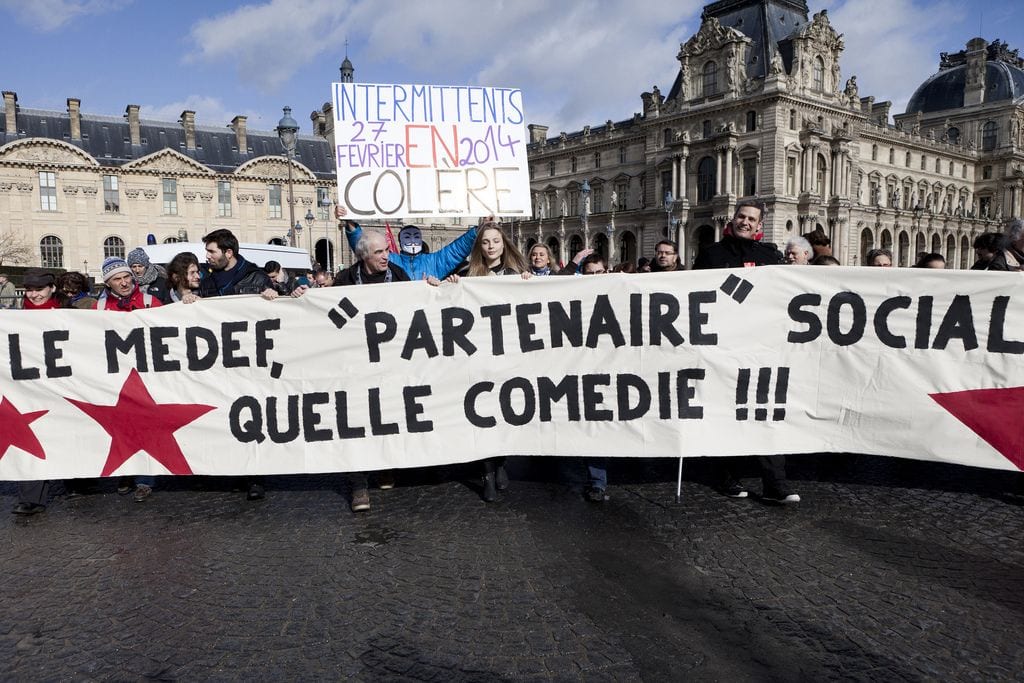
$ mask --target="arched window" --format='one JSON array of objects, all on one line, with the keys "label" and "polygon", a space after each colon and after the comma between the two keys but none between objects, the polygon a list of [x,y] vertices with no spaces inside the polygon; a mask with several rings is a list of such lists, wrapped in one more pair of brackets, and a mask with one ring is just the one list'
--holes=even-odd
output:
[{"label": "arched window", "polygon": [[893,241],[892,236],[888,229],[883,229],[880,236],[881,248],[890,250],[891,251],[893,247]]},{"label": "arched window", "polygon": [[698,165],[697,182],[697,196],[698,202],[710,201],[715,194],[716,184],[715,162],[712,157],[703,157]]},{"label": "arched window", "polygon": [[861,262],[864,263],[866,259],[866,254],[874,248],[874,237],[872,232],[870,229],[866,228],[862,230],[860,238],[861,246]]},{"label": "arched window", "polygon": [[574,235],[570,238],[569,245],[569,251],[568,258],[571,258],[584,248],[583,244],[583,239],[578,235]]},{"label": "arched window", "polygon": [[918,233],[915,239],[915,254],[919,255],[927,252],[926,245],[926,239],[923,233]]},{"label": "arched window", "polygon": [[948,142],[952,144],[959,144],[960,140],[960,129],[954,126],[947,129],[947,133],[946,133]]},{"label": "arched window", "polygon": [[956,253],[957,239],[952,235],[948,235],[946,242],[946,251],[945,256],[947,264],[950,264],[950,268],[956,261]]},{"label": "arched window", "polygon": [[909,168],[911,165],[911,153],[912,152],[908,151],[905,154],[905,166]]},{"label": "arched window", "polygon": [[45,236],[40,241],[40,256],[41,266],[45,268],[64,268],[63,251],[63,244],[61,238],[54,236]]},{"label": "arched window", "polygon": [[905,267],[911,264],[909,259],[910,243],[909,236],[906,231],[901,231],[899,234],[898,262],[900,267]]},{"label": "arched window", "polygon": [[984,124],[982,130],[982,151],[991,151],[995,149],[997,144],[997,126],[995,122],[989,121]]},{"label": "arched window", "polygon": [[827,170],[825,157],[819,153],[817,156],[816,173],[816,177],[815,181],[816,185],[816,194],[820,197],[826,197],[826,176]]},{"label": "arched window", "polygon": [[877,161],[878,153],[878,146],[875,144],[873,144],[871,150],[871,158],[873,161]]},{"label": "arched window", "polygon": [[713,95],[717,93],[717,65],[714,61],[710,61],[705,64],[703,68],[702,93],[705,97]]},{"label": "arched window", "polygon": [[941,237],[937,234],[933,234],[931,241],[931,251],[938,254],[941,250]]},{"label": "arched window", "polygon": [[959,268],[965,270],[970,267],[969,258],[972,254],[971,247],[971,241],[966,235],[961,237],[960,246],[960,259]]},{"label": "arched window", "polygon": [[179,239],[176,237],[168,237],[163,240],[164,245],[165,244],[169,244],[178,243]]},{"label": "arched window", "polygon": [[815,57],[813,67],[813,86],[816,91],[823,92],[825,88],[824,83],[824,64],[822,58],[820,57]]},{"label": "arched window", "polygon": [[125,258],[126,251],[124,241],[120,238],[116,236],[112,236],[105,239],[103,245],[103,251],[104,259],[112,257]]}]

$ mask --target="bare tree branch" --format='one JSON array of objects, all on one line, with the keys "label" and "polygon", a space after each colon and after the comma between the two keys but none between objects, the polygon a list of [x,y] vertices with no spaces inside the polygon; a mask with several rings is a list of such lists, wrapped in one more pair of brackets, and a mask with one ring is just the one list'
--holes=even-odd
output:
[{"label": "bare tree branch", "polygon": [[22,235],[10,231],[0,232],[0,266],[6,263],[13,264],[20,264],[27,263],[30,259],[33,252],[31,247]]}]

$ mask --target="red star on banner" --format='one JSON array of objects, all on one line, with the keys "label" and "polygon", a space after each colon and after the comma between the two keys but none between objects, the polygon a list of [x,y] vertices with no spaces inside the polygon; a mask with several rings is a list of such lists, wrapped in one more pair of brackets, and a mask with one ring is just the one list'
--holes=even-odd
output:
[{"label": "red star on banner", "polygon": [[45,453],[40,443],[29,425],[31,423],[48,412],[47,410],[26,413],[22,413],[4,396],[0,402],[0,459],[13,446],[39,458],[45,460]]},{"label": "red star on banner", "polygon": [[177,430],[197,419],[216,407],[199,404],[157,404],[150,395],[137,370],[132,369],[120,392],[116,405],[110,406],[93,404],[68,398],[66,399],[98,422],[112,438],[107,459],[100,476],[109,476],[138,451],[144,451],[164,466],[173,475],[190,475],[192,471],[173,434]]},{"label": "red star on banner", "polygon": [[956,392],[931,394],[931,398],[993,447],[1020,470],[1024,470],[1024,431],[1019,422],[1024,409],[1024,387],[1013,388],[969,390]]}]

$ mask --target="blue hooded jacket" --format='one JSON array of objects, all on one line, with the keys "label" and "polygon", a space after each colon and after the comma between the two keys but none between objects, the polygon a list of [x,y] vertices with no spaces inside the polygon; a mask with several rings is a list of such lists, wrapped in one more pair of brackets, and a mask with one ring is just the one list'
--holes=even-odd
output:
[{"label": "blue hooded jacket", "polygon": [[[389,260],[402,268],[413,281],[421,280],[428,276],[442,279],[455,270],[469,255],[477,234],[477,226],[473,226],[464,234],[435,252],[414,254],[402,252],[390,254]],[[353,251],[362,233],[360,225],[356,224],[352,231],[345,230],[348,242]]]}]

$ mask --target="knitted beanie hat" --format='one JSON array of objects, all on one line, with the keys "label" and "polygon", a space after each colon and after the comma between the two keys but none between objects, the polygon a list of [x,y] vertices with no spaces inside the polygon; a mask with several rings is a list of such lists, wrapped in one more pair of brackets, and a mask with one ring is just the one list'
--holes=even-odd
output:
[{"label": "knitted beanie hat", "polygon": [[148,267],[150,264],[150,259],[145,251],[140,247],[138,247],[129,252],[127,258],[127,263],[129,266],[136,265],[142,265]]},{"label": "knitted beanie hat", "polygon": [[118,274],[123,273],[133,274],[128,264],[123,258],[117,257],[107,257],[102,264],[102,279],[105,281]]}]

